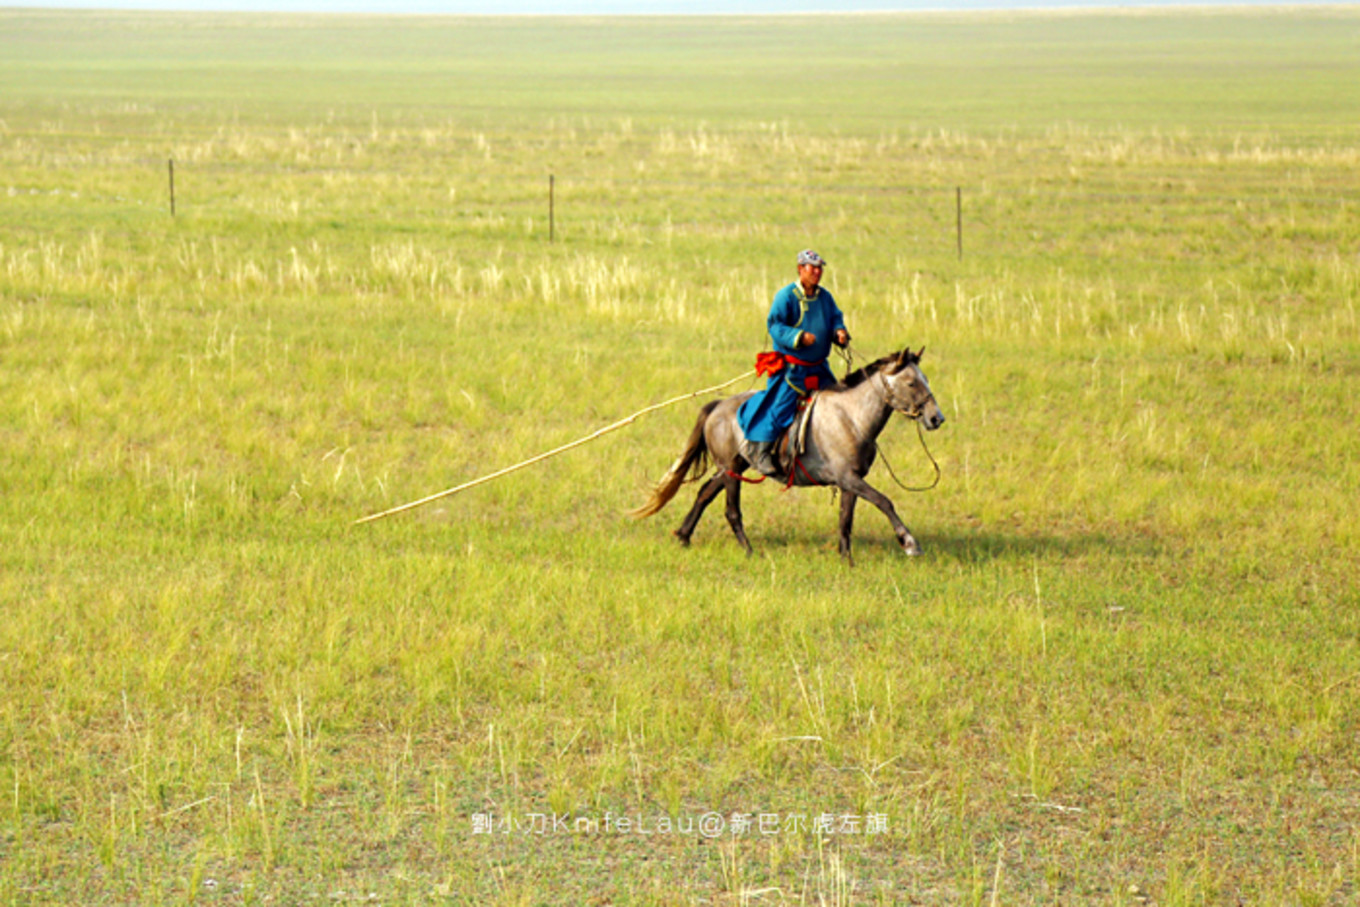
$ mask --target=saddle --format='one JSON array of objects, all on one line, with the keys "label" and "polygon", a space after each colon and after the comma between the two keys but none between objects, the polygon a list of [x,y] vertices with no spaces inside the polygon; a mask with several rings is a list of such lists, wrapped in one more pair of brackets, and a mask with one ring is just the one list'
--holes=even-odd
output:
[{"label": "saddle", "polygon": [[790,476],[796,458],[801,458],[806,452],[807,433],[813,410],[820,395],[820,391],[814,391],[799,409],[792,424],[776,444],[773,454],[776,463],[784,476]]}]

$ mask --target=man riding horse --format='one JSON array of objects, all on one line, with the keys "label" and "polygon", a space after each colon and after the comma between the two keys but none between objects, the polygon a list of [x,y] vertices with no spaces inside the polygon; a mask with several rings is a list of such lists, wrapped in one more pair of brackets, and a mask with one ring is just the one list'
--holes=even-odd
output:
[{"label": "man riding horse", "polygon": [[739,426],[747,441],[742,453],[754,468],[768,476],[782,474],[774,452],[779,439],[794,421],[800,407],[814,391],[832,386],[836,379],[826,362],[832,343],[844,348],[850,340],[842,314],[829,291],[819,285],[826,262],[815,251],[806,250],[798,254],[798,280],[776,292],[767,321],[775,352],[760,354],[757,360],[757,372],[770,375],[766,389],[755,394],[741,405],[738,415]]}]

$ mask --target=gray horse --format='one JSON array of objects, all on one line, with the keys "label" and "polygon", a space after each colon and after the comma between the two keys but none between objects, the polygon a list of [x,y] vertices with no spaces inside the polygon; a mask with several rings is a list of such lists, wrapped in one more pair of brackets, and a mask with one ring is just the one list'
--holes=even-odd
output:
[{"label": "gray horse", "polygon": [[[914,353],[907,349],[880,359],[846,376],[844,380],[821,394],[814,405],[806,436],[805,451],[786,470],[792,469],[791,484],[835,486],[842,491],[839,553],[851,564],[851,533],[856,502],[861,496],[880,509],[889,520],[906,555],[920,555],[920,546],[897,514],[890,499],[864,481],[877,453],[876,439],[895,410],[921,422],[928,430],[935,430],[946,421],[918,364],[924,348]],[[642,518],[659,512],[687,481],[698,481],[707,470],[710,456],[719,469],[699,490],[693,507],[674,534],[687,546],[701,516],[720,491],[726,490],[726,517],[737,539],[749,555],[752,549],[743,528],[740,506],[741,484],[752,480],[740,476],[750,465],[742,453],[745,441],[736,418],[738,408],[754,391],[705,404],[684,450],[634,516]]]}]

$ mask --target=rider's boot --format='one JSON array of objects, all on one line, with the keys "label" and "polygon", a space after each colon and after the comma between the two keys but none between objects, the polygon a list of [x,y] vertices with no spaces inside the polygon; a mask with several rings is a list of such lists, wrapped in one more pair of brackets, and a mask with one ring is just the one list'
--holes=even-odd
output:
[{"label": "rider's boot", "polygon": [[751,442],[751,466],[766,476],[777,476],[780,471],[772,455],[777,442]]}]

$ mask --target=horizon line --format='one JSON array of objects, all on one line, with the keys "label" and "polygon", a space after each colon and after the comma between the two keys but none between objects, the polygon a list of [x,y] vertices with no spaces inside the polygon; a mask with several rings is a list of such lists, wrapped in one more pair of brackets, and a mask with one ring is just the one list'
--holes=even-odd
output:
[{"label": "horizon line", "polygon": [[259,4],[197,6],[183,3],[84,4],[60,3],[44,4],[0,2],[1,12],[167,13],[224,15],[239,14],[387,18],[745,18],[851,16],[958,13],[1084,13],[1233,11],[1286,11],[1305,8],[1360,8],[1360,0],[1175,0],[1076,0],[1022,0],[1013,4],[1003,0],[966,0],[954,5],[794,9],[730,10],[646,10],[589,12],[577,11],[503,11],[315,9],[300,5],[281,9]]}]

